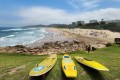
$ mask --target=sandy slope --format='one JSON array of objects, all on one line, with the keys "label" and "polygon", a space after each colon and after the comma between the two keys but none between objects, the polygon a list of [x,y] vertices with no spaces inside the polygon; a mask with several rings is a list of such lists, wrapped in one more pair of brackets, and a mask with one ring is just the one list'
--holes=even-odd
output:
[{"label": "sandy slope", "polygon": [[114,42],[114,38],[119,37],[120,39],[120,33],[116,32],[112,32],[108,30],[103,30],[87,29],[82,29],[78,28],[72,29],[68,29],[52,28],[47,28],[47,32],[48,31],[52,34],[48,34],[44,39],[37,41],[30,46],[35,47],[36,47],[41,45],[45,43],[45,42],[49,42],[62,41],[68,41],[77,40],[86,44],[86,45],[90,45],[89,44],[98,48],[102,48],[106,46],[104,45],[109,42]]},{"label": "sandy slope", "polygon": [[114,42],[114,38],[120,38],[120,33],[118,32],[114,32],[107,30],[102,30],[88,29],[83,29],[78,28],[74,29],[62,29],[65,31],[72,32],[70,33],[78,34],[84,36],[96,38],[105,40],[110,42]]},{"label": "sandy slope", "polygon": [[98,48],[102,48],[106,46],[103,44],[109,43],[107,42],[112,42],[113,43],[114,42],[114,38],[120,38],[120,33],[116,32],[114,32],[107,30],[102,30],[88,29],[82,29],[78,28],[72,29],[62,29],[54,28],[50,28],[51,31],[55,31],[65,35],[67,37],[71,38],[76,39],[87,44],[89,44]]}]

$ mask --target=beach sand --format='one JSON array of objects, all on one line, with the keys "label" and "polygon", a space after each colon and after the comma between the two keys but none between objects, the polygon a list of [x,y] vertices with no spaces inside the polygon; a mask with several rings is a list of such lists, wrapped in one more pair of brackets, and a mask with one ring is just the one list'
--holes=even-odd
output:
[{"label": "beach sand", "polygon": [[86,46],[91,45],[91,49],[92,47],[97,48],[102,48],[106,47],[106,44],[110,42],[111,43],[115,42],[114,41],[114,38],[120,38],[120,33],[116,32],[112,32],[108,30],[103,30],[87,29],[83,29],[77,28],[73,29],[59,28],[46,28],[47,33],[46,34],[45,38],[39,40],[34,42],[34,43],[26,45],[25,47],[23,46],[19,46],[19,49],[17,46],[17,48],[13,46],[14,47],[11,47],[1,48],[1,52],[12,52],[10,53],[14,52],[18,53],[21,52],[19,53],[35,54],[44,54],[61,53],[65,53],[70,51],[81,50],[86,50]]},{"label": "beach sand", "polygon": [[114,32],[107,30],[103,30],[89,29],[84,29],[77,28],[73,29],[63,29],[63,31],[65,31],[76,34],[84,36],[89,37],[100,39],[105,41],[112,42],[113,43],[115,38],[120,38],[120,33],[118,32]]},{"label": "beach sand", "polygon": [[[19,47],[17,51],[15,47],[10,48],[10,49],[8,48],[7,50],[3,48],[1,48],[2,53],[3,52],[7,52],[12,49],[14,49],[11,51],[16,52],[17,52],[26,53],[24,52],[31,54],[44,54],[61,53],[65,53],[70,51],[81,50],[86,50],[86,46],[91,45],[91,47],[99,48],[103,48],[106,47],[106,43],[112,43],[114,42],[114,38],[120,38],[120,33],[116,32],[112,32],[108,30],[103,30],[87,29],[83,29],[77,28],[73,29],[59,28],[46,28],[47,32],[48,32],[45,37],[45,38],[39,40],[31,44],[26,45],[26,48],[23,48],[19,50]],[[46,44],[47,42],[47,46]]]},{"label": "beach sand", "polygon": [[[113,43],[115,38],[120,38],[120,33],[116,32],[114,32],[107,30],[102,30],[88,29],[84,29],[76,28],[72,29],[62,28],[45,28],[48,33],[48,35],[46,32],[45,38],[41,39],[38,40],[33,43],[28,44],[25,46],[33,48],[38,47],[42,47],[40,46],[45,45],[43,44],[49,42],[64,41],[70,41],[77,40],[81,42],[85,42],[83,43],[88,44],[94,45],[97,47],[100,45],[102,48],[103,44],[104,44],[108,42],[109,42]],[[97,46],[95,45],[99,45]]]},{"label": "beach sand", "polygon": [[33,43],[28,45],[29,47],[33,48],[37,47],[41,47],[44,43],[54,42],[59,41],[73,41],[73,38],[71,38],[65,35],[67,34],[63,33],[63,31],[60,31],[56,28],[46,28],[46,32],[47,30],[48,34],[46,34],[45,38],[39,40]]},{"label": "beach sand", "polygon": [[102,48],[106,46],[104,45],[109,42],[112,43],[114,42],[114,38],[120,38],[120,33],[116,32],[114,32],[107,30],[103,30],[87,29],[82,29],[78,28],[72,29],[68,29],[52,28],[46,28],[46,29],[49,33],[44,39],[37,41],[31,45],[31,47],[35,47],[43,45],[45,42],[49,42],[62,41],[69,41],[78,40],[87,44],[89,44],[98,48]]},{"label": "beach sand", "polygon": [[119,37],[120,39],[120,33],[116,32],[112,32],[108,30],[103,30],[87,29],[82,29],[78,28],[72,29],[68,29],[52,28],[46,28],[46,29],[48,33],[45,38],[44,38],[33,43],[29,45],[29,46],[33,48],[36,47],[40,47],[45,43],[49,42],[62,41],[70,41],[77,40],[83,42],[88,45],[89,45],[89,44],[98,48],[102,48],[106,46],[104,44],[108,43],[109,42],[113,43],[114,42],[114,38]]}]

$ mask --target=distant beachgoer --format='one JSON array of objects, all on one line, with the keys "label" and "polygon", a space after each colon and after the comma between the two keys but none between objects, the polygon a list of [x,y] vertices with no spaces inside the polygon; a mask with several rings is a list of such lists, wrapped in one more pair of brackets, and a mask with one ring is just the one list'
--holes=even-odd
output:
[{"label": "distant beachgoer", "polygon": [[89,54],[91,50],[91,45],[89,45],[86,47],[88,52]]}]

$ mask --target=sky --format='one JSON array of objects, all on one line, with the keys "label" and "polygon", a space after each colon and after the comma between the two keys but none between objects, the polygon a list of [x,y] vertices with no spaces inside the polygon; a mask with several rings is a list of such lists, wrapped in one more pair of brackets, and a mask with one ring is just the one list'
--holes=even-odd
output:
[{"label": "sky", "polygon": [[69,24],[72,22],[78,21],[82,21],[89,22],[89,20],[93,20],[94,19],[99,20],[103,19],[105,20],[109,20],[120,19],[120,0],[0,0],[0,27],[12,27],[25,26],[29,25],[46,24],[44,25],[51,24]]}]

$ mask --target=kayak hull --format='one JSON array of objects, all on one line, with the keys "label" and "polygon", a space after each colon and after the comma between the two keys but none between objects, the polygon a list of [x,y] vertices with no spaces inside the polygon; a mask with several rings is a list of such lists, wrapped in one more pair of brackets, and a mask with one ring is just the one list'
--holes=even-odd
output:
[{"label": "kayak hull", "polygon": [[87,66],[97,70],[104,71],[108,71],[110,70],[101,64],[95,61],[89,60],[85,58],[77,56],[74,58],[80,63]]},{"label": "kayak hull", "polygon": [[51,70],[54,66],[57,60],[57,55],[55,54],[51,54],[53,55],[49,55],[51,56],[47,58],[39,64],[34,67],[30,72],[29,75],[32,76],[39,76],[44,74]]},{"label": "kayak hull", "polygon": [[[69,55],[65,54],[63,57],[62,62],[62,69],[66,77],[70,78],[74,78],[77,77],[77,72],[75,64],[72,59],[71,59]],[[69,56],[69,58],[65,58],[65,56]]]}]

